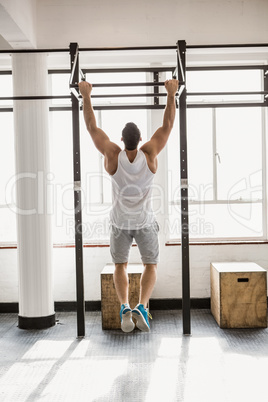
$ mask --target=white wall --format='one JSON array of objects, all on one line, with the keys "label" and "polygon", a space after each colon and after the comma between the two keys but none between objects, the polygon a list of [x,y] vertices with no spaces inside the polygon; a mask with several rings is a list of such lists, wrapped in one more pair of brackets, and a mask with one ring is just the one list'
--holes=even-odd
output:
[{"label": "white wall", "polygon": [[81,47],[129,46],[162,45],[174,45],[178,39],[185,39],[188,44],[239,43],[268,42],[268,26],[267,22],[268,10],[268,0],[138,0],[134,1],[126,0],[118,0],[114,1],[106,0],[66,0],[37,0],[37,16],[38,22],[37,41],[38,47],[66,47],[71,42],[78,42]]},{"label": "white wall", "polygon": [[[268,270],[268,245],[214,245],[198,246],[190,246],[191,297],[196,298],[205,298],[210,297],[210,262],[227,261],[254,261],[262,267]],[[162,242],[161,247],[161,260],[158,269],[158,280],[152,296],[152,298],[181,298],[181,250],[179,246],[165,246]],[[53,256],[54,260],[53,268],[54,274],[54,297],[55,301],[76,301],[75,267],[75,252],[74,248],[54,248]],[[100,274],[105,264],[111,261],[108,247],[101,247],[91,248],[84,248],[85,300],[100,300]],[[7,302],[18,302],[18,285],[16,255],[18,251],[14,250],[0,250],[0,303]],[[132,247],[130,257],[130,262],[138,262],[140,261],[137,247]]]}]

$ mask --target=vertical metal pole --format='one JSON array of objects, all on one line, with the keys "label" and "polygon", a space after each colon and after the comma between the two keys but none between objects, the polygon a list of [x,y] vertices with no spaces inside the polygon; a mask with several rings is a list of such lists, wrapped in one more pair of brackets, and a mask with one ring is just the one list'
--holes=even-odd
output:
[{"label": "vertical metal pole", "polygon": [[187,116],[186,93],[186,65],[185,61],[186,43],[185,41],[177,41],[177,59],[178,77],[180,81],[184,81],[185,85],[185,88],[181,94],[179,100],[179,110],[180,132],[180,157],[181,179],[181,237],[182,259],[182,301],[183,323],[183,334],[187,335],[191,333],[190,314],[190,283],[189,260],[189,230],[188,207],[188,180],[187,157]]},{"label": "vertical metal pole", "polygon": [[[263,89],[264,91],[268,91],[268,69],[267,69],[263,71],[264,76],[263,77],[264,84],[263,85]],[[267,107],[268,105],[268,95],[266,94],[264,98],[264,103]]]},{"label": "vertical metal pole", "polygon": [[[266,151],[267,147],[266,132],[266,128],[268,116],[268,96],[267,93],[264,97],[264,103],[266,106],[266,108],[262,108],[261,114],[262,116],[262,165],[263,167],[262,172],[263,194],[263,235],[266,239],[267,235],[267,228],[268,228],[267,224],[268,220],[267,217],[268,213],[267,208],[267,189],[266,174],[267,168]],[[263,74],[263,89],[264,91],[268,91],[268,69],[265,69],[262,74]]]},{"label": "vertical metal pole", "polygon": [[[77,304],[77,337],[85,337],[85,312],[84,289],[83,262],[83,248],[82,225],[82,214],[81,210],[82,206],[81,197],[81,192],[80,155],[80,141],[79,118],[79,101],[72,92],[71,96],[72,106],[73,145],[73,166],[74,188],[75,227],[75,243],[76,265],[76,282]],[[78,45],[77,43],[70,43],[71,67],[72,69]],[[79,83],[79,56],[78,56],[73,78],[73,83]]]}]

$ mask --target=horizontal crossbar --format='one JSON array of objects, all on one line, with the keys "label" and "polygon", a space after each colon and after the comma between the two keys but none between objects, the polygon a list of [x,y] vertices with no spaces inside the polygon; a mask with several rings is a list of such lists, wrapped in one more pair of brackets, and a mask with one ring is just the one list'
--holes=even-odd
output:
[{"label": "horizontal crossbar", "polygon": [[[267,95],[268,91],[257,91],[253,92],[193,92],[187,93],[187,96],[210,96],[217,95],[223,96],[248,95],[246,96],[255,95]],[[122,98],[127,97],[125,98],[134,97],[165,97],[168,95],[165,93],[139,93],[135,94],[109,94],[91,95],[91,98],[99,98],[97,99],[106,98]],[[4,97],[0,97],[0,101],[4,101],[31,100],[42,100],[65,99],[69,99],[72,97],[69,95],[56,95],[52,96],[49,95],[45,96],[26,96]],[[184,88],[182,85],[181,89],[183,90]],[[81,99],[81,95],[78,97]]]},{"label": "horizontal crossbar", "polygon": [[223,96],[226,95],[230,96],[241,95],[264,95],[268,94],[268,91],[255,91],[245,92],[239,91],[241,92],[190,92],[186,94],[189,96],[208,96],[219,95]]},{"label": "horizontal crossbar", "polygon": [[[109,73],[117,73],[140,72],[174,72],[174,67],[155,67],[133,68],[103,68],[99,69],[95,68],[93,69],[83,68],[83,74],[88,74],[86,73],[93,74],[98,73],[102,74]],[[234,65],[232,66],[206,66],[190,67],[186,67],[186,71],[199,71],[234,70],[268,70],[268,65]],[[69,69],[49,69],[47,74],[70,74],[71,70]],[[0,70],[0,75],[12,75],[12,70]]]},{"label": "horizontal crossbar", "polygon": [[[187,104],[187,109],[198,108],[231,108],[238,107],[242,108],[253,107],[267,107],[268,105],[266,103],[262,103],[258,102],[254,103],[244,102],[246,103],[219,103],[203,104],[205,103],[197,104]],[[161,109],[165,109],[165,104],[157,105],[150,105],[144,104],[146,105],[102,105],[94,106],[94,110],[144,110]],[[57,111],[70,111],[72,110],[71,106],[50,106],[48,110],[52,112]],[[0,107],[0,113],[4,113],[13,112],[13,107]]]},{"label": "horizontal crossbar", "polygon": [[[164,86],[165,82],[133,82],[129,83],[102,83],[92,84],[93,88],[101,88],[120,87],[132,87],[145,86],[145,87],[152,86]],[[78,85],[70,85],[70,88],[78,88]],[[180,83],[181,85],[183,84],[181,83]]]},{"label": "horizontal crossbar", "polygon": [[259,102],[255,102],[233,103],[229,103],[225,102],[227,103],[203,103],[187,104],[187,109],[190,108],[223,108],[246,107],[268,107],[268,104],[263,102],[264,103]]},{"label": "horizontal crossbar", "polygon": [[[144,47],[112,47],[90,48],[79,48],[79,52],[96,52],[125,51],[133,51],[137,50],[141,51],[154,50],[176,50],[178,46],[146,46]],[[185,49],[209,49],[232,48],[252,48],[261,47],[266,48],[268,47],[268,43],[254,43],[250,44],[220,44],[198,45],[187,45]],[[0,54],[25,53],[59,53],[63,52],[67,53],[71,52],[69,48],[47,49],[16,49],[0,50]]]}]

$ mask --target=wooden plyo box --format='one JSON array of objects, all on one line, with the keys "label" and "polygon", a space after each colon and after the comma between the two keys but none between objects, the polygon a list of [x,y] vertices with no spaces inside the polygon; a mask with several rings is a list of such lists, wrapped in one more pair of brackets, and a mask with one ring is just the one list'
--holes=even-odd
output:
[{"label": "wooden plyo box", "polygon": [[211,263],[210,269],[211,277],[211,311],[220,328],[250,328],[267,327],[267,271],[254,263],[246,262],[229,262],[227,263]]},{"label": "wooden plyo box", "polygon": [[[119,314],[121,306],[117,296],[113,280],[114,266],[113,264],[107,264],[104,268],[101,273],[101,301],[102,323],[102,329],[121,329],[121,325],[120,318]],[[129,286],[129,300],[130,306],[133,310],[139,301],[140,283],[140,279],[144,268],[142,264],[128,264]]]}]

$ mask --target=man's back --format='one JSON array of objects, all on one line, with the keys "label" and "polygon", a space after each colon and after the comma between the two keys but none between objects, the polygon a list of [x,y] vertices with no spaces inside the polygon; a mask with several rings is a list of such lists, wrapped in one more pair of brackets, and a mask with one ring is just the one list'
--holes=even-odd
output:
[{"label": "man's back", "polygon": [[[118,164],[118,157],[120,153],[123,150],[116,144],[112,143],[110,143],[114,145],[110,147],[110,148],[105,154],[104,165],[106,170],[109,175],[113,175],[116,172]],[[156,173],[157,169],[157,155],[150,153],[146,153],[147,145],[149,143],[145,143],[140,149],[144,152],[147,162],[147,164],[152,173]],[[129,150],[125,149],[126,154],[131,164],[134,161],[137,153],[137,149],[133,150]]]},{"label": "man's back", "polygon": [[112,180],[112,199],[113,199],[110,217],[111,224],[117,227],[124,229],[136,230],[151,225],[155,220],[152,209],[151,202],[151,196],[154,174],[149,168],[145,154],[142,150],[138,150],[134,159],[130,161],[126,151],[121,151],[118,155],[117,171],[111,176]]}]

